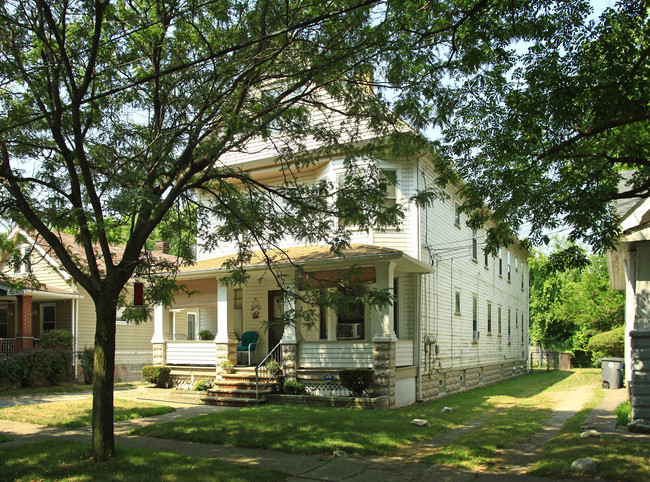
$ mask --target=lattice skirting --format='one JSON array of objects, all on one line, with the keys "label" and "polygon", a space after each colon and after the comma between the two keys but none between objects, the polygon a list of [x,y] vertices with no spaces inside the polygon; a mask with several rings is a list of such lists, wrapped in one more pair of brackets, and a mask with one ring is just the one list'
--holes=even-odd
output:
[{"label": "lattice skirting", "polygon": [[339,396],[346,397],[351,396],[350,391],[343,387],[341,383],[333,382],[313,382],[310,381],[302,383],[304,384],[309,395],[320,396]]}]

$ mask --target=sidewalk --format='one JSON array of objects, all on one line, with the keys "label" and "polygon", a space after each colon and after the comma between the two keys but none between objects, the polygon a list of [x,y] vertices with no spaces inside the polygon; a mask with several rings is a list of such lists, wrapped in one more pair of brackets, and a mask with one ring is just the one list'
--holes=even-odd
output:
[{"label": "sidewalk", "polygon": [[[505,473],[490,474],[448,467],[423,464],[409,461],[395,463],[385,459],[335,457],[323,455],[304,455],[281,452],[199,443],[131,436],[126,434],[134,428],[167,421],[193,417],[205,413],[211,413],[218,410],[232,410],[232,408],[190,405],[179,405],[176,412],[149,418],[115,423],[116,444],[144,449],[178,453],[221,460],[226,462],[278,469],[290,474],[292,480],[362,481],[411,481],[430,479],[443,481],[496,480],[548,480],[534,477]],[[90,436],[90,429],[70,430],[45,427],[15,422],[1,421],[0,431],[16,440],[2,444],[0,448],[43,439],[63,437],[88,440]],[[625,390],[608,390],[602,404],[590,413],[584,425],[608,436],[637,436],[615,428],[616,418],[610,413],[616,405],[625,399]]]}]

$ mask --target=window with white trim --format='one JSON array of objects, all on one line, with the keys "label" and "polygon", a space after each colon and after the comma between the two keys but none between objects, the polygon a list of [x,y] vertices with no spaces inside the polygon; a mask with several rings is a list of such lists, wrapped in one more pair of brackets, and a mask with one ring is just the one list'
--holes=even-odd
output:
[{"label": "window with white trim", "polygon": [[454,225],[458,227],[460,227],[461,217],[460,205],[456,203],[454,203]]},{"label": "window with white trim", "polygon": [[32,272],[31,257],[31,251],[30,247],[26,245],[22,245],[17,248],[14,254],[14,275],[26,275]]},{"label": "window with white trim", "polygon": [[472,232],[472,261],[476,261],[478,257],[478,234],[477,230],[473,229]]},{"label": "window with white trim", "polygon": [[56,305],[53,303],[49,304],[45,304],[41,305],[41,318],[42,328],[44,332],[52,330],[56,328]]},{"label": "window with white trim", "polygon": [[489,335],[492,331],[492,306],[491,302],[487,302],[487,332]]},{"label": "window with white trim", "polygon": [[460,315],[461,311],[461,302],[460,291],[456,291],[455,294],[455,313],[456,315]]}]

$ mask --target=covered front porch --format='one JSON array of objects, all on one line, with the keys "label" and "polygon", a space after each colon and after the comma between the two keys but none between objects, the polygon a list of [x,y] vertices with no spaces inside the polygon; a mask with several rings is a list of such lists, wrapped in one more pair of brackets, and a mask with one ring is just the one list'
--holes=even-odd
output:
[{"label": "covered front porch", "polygon": [[[223,266],[224,258],[201,261],[179,273],[178,280],[196,295],[179,295],[171,307],[156,306],[154,317],[154,363],[176,367],[214,367],[215,375],[220,372],[225,360],[236,366],[249,365],[248,353],[236,350],[245,332],[256,332],[259,338],[251,354],[250,365],[263,365],[271,359],[281,362],[287,379],[299,378],[316,387],[326,384],[330,387],[339,370],[346,368],[368,368],[374,371],[374,391],[390,391],[390,384],[394,385],[396,368],[415,366],[417,322],[419,318],[418,294],[420,274],[431,272],[431,268],[397,250],[356,244],[347,250],[344,256],[335,256],[326,248],[318,246],[288,249],[291,262],[279,264],[280,269],[274,276],[264,264],[248,266],[251,276],[247,285],[235,287],[226,285],[220,281],[227,273]],[[381,290],[387,290],[396,295],[396,303],[379,308],[352,302],[348,313],[343,314],[331,309],[318,309],[312,325],[272,323],[282,319],[283,314],[314,307],[297,306],[294,297],[283,295],[283,291],[300,291],[305,288],[306,279],[331,279],[335,273],[342,274],[350,270],[355,265],[355,276]],[[215,336],[213,340],[199,340],[199,333],[207,329]],[[337,290],[336,283],[331,281],[325,289]]]}]

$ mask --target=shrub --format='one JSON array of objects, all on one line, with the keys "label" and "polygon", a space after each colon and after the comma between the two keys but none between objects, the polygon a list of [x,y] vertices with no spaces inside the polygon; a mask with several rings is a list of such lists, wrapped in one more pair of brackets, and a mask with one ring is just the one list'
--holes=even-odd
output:
[{"label": "shrub", "polygon": [[38,371],[35,362],[35,350],[15,353],[7,359],[9,365],[8,367],[13,383],[19,385],[23,388],[29,388],[35,385],[38,375]]},{"label": "shrub", "polygon": [[347,369],[339,371],[339,377],[343,386],[351,392],[354,396],[359,397],[363,395],[372,382],[373,372],[366,369]]},{"label": "shrub", "polygon": [[193,389],[195,391],[203,391],[208,389],[212,387],[212,382],[209,380],[208,380],[203,379],[199,380],[194,384]]},{"label": "shrub", "polygon": [[627,426],[627,424],[631,422],[631,402],[627,401],[620,404],[615,408],[614,413],[617,418],[617,425]]},{"label": "shrub", "polygon": [[214,340],[214,334],[209,330],[200,330],[198,334],[199,340]]},{"label": "shrub", "polygon": [[306,393],[306,387],[301,383],[296,381],[286,380],[284,383],[284,393],[290,394],[301,395]]},{"label": "shrub", "polygon": [[69,350],[55,349],[42,349],[33,351],[33,359],[34,369],[38,378],[50,385],[56,385],[61,379],[69,379],[71,369],[72,357]]},{"label": "shrub", "polygon": [[73,337],[71,331],[60,329],[56,329],[42,333],[39,344],[42,349],[56,349],[72,351],[73,345]]},{"label": "shrub", "polygon": [[83,371],[84,383],[88,385],[93,383],[94,357],[94,348],[85,347],[82,351],[77,352],[77,359],[82,370]]},{"label": "shrub", "polygon": [[588,348],[592,353],[595,360],[605,357],[624,357],[624,344],[625,328],[623,326],[611,330],[594,336],[589,340]]},{"label": "shrub", "polygon": [[156,385],[159,388],[166,388],[170,386],[171,378],[171,368],[164,366],[144,366],[142,369],[142,375],[145,380]]}]

